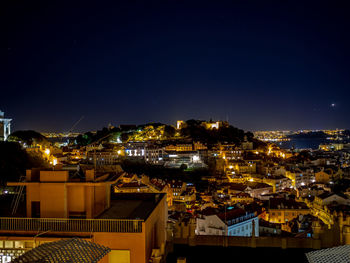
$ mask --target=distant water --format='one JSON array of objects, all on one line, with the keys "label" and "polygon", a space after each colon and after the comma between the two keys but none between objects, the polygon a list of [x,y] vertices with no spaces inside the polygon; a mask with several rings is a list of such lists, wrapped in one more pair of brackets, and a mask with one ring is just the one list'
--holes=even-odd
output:
[{"label": "distant water", "polygon": [[328,144],[333,142],[335,141],[332,141],[324,139],[305,139],[299,138],[301,139],[291,139],[290,141],[280,142],[277,143],[278,146],[283,149],[292,149],[290,148],[299,149],[318,149],[320,144]]}]

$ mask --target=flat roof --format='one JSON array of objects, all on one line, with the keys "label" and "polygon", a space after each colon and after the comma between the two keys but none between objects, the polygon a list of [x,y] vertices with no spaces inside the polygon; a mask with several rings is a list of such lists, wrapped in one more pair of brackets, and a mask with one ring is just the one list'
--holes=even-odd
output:
[{"label": "flat roof", "polygon": [[164,198],[165,194],[163,193],[116,193],[112,195],[110,208],[97,217],[99,219],[140,219],[145,221],[152,212],[157,206],[162,199]]}]

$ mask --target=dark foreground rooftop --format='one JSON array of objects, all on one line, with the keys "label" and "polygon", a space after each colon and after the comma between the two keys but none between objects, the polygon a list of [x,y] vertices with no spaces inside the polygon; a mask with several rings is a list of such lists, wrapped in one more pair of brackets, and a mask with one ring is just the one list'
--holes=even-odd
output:
[{"label": "dark foreground rooftop", "polygon": [[119,194],[112,194],[111,206],[108,210],[101,214],[98,218],[101,219],[139,219],[146,220],[162,199],[166,195],[161,193],[154,194],[150,193],[135,193]]},{"label": "dark foreground rooftop", "polygon": [[309,249],[292,249],[270,248],[252,248],[242,247],[198,246],[192,247],[185,245],[175,245],[173,252],[168,254],[166,262],[169,263],[176,263],[176,259],[180,257],[186,257],[187,263],[196,263],[217,262],[215,263],[224,262],[234,262],[255,263],[259,262],[278,263],[308,263],[305,253],[313,251]]},{"label": "dark foreground rooftop", "polygon": [[107,247],[94,243],[82,239],[74,238],[71,239],[62,239],[58,241],[50,242],[41,245],[25,253],[18,258],[13,261],[14,263],[39,262],[64,263],[64,262],[71,263],[69,262],[82,263],[96,263],[112,250]]}]

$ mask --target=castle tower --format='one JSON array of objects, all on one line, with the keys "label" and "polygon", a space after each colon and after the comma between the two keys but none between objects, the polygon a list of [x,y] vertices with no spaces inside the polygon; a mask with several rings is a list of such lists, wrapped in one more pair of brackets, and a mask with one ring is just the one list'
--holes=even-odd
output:
[{"label": "castle tower", "polygon": [[12,119],[8,119],[4,118],[4,111],[3,113],[0,109],[0,141],[6,141],[8,136],[10,135],[11,131],[10,127]]}]

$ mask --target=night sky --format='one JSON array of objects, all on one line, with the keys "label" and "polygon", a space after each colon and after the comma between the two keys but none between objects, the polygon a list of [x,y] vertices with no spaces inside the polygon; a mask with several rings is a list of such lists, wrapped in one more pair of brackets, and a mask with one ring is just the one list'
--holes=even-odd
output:
[{"label": "night sky", "polygon": [[346,1],[211,1],[118,1],[112,4],[101,1],[71,1],[67,4],[61,1],[23,1],[3,0],[1,6],[0,108],[13,122],[14,129],[32,129],[40,131],[67,131],[81,116],[85,116],[75,130],[83,131],[100,129],[109,124],[139,124],[149,122],[175,123],[176,119],[214,119],[227,120],[234,126],[248,130],[350,128],[350,50],[350,8]]}]

